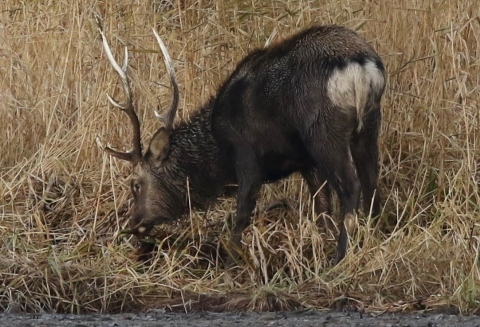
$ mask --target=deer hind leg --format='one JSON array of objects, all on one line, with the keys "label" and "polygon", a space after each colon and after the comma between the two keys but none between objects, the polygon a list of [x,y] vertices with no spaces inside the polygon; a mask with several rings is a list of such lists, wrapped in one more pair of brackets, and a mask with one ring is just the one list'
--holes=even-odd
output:
[{"label": "deer hind leg", "polygon": [[[312,133],[313,139],[319,141],[308,142],[310,154],[317,166],[317,171],[322,173],[323,178],[327,180],[337,193],[340,201],[339,227],[340,233],[337,246],[337,251],[335,263],[340,262],[346,254],[348,242],[348,235],[353,233],[356,225],[356,211],[358,207],[360,192],[360,182],[357,176],[354,165],[351,159],[349,138],[350,133],[344,134],[346,129],[340,129],[342,132],[329,131],[331,136],[318,133]],[[339,135],[345,135],[344,139],[338,138]]]},{"label": "deer hind leg", "polygon": [[356,174],[355,169],[348,153],[343,155],[341,160],[338,161],[334,168],[333,180],[332,183],[336,190],[340,200],[340,214],[339,225],[340,232],[335,263],[339,263],[344,258],[346,254],[348,243],[348,237],[354,233],[356,226],[356,210],[358,209],[358,205],[360,193],[360,182]]},{"label": "deer hind leg", "polygon": [[329,178],[338,195],[340,202],[339,225],[340,233],[337,246],[337,250],[335,264],[339,263],[346,256],[349,235],[354,233],[356,226],[356,211],[358,207],[360,192],[360,182],[356,174],[355,169],[349,155],[349,151],[345,151],[342,153],[337,153],[337,159],[333,167],[331,166],[326,170],[334,172]]},{"label": "deer hind leg", "polygon": [[365,215],[371,214],[373,218],[380,216],[380,194],[377,186],[377,182],[379,171],[379,161],[378,138],[380,123],[380,109],[369,111],[364,120],[364,128],[360,131],[355,133],[352,137],[351,148],[352,158],[355,164],[358,176],[361,183],[363,199],[363,210]]}]

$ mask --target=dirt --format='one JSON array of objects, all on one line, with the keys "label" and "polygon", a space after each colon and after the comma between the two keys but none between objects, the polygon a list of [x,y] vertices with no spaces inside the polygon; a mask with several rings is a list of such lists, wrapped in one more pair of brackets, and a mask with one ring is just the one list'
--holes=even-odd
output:
[{"label": "dirt", "polygon": [[480,316],[469,316],[453,315],[446,313],[431,314],[423,313],[397,314],[362,314],[357,312],[319,311],[308,310],[293,312],[256,313],[173,313],[160,310],[154,310],[146,313],[132,314],[127,313],[111,315],[107,314],[74,315],[66,314],[40,314],[6,313],[0,314],[0,326],[22,327],[41,326],[57,327],[61,326],[84,327],[100,327],[169,326],[181,327],[188,326],[210,327],[219,326],[225,327],[230,326],[240,327],[245,326],[279,326],[283,327],[292,326],[300,327],[317,326],[329,327],[340,326],[351,326],[360,327],[364,326],[387,327],[430,327],[453,326],[480,327]]}]

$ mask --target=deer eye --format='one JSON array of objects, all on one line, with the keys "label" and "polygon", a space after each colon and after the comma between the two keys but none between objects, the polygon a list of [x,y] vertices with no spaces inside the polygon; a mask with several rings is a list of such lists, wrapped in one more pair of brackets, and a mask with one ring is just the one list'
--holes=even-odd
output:
[{"label": "deer eye", "polygon": [[134,193],[138,194],[140,192],[141,184],[137,182],[133,182],[132,185],[132,189]]}]

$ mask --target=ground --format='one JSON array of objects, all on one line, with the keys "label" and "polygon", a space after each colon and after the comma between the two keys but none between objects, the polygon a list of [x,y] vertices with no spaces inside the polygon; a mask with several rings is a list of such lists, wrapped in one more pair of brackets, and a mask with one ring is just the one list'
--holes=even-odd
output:
[{"label": "ground", "polygon": [[145,313],[137,314],[126,313],[114,315],[102,314],[78,315],[48,314],[27,314],[5,313],[0,316],[0,325],[7,325],[13,327],[46,326],[53,327],[61,326],[90,327],[105,327],[142,326],[146,327],[155,326],[197,326],[202,327],[213,326],[279,326],[283,327],[292,326],[300,327],[317,326],[331,327],[343,326],[410,327],[428,327],[455,326],[480,327],[480,316],[470,316],[452,315],[444,313],[374,314],[370,313],[362,314],[358,312],[312,311],[261,313],[174,313],[156,310]]}]

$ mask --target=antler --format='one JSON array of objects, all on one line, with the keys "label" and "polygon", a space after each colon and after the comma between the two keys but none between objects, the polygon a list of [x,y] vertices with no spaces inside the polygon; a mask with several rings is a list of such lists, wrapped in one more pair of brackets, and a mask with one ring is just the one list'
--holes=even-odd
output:
[{"label": "antler", "polygon": [[162,120],[164,124],[164,126],[168,133],[172,130],[174,121],[176,114],[179,101],[179,91],[175,73],[172,63],[171,59],[165,45],[155,29],[152,29],[160,48],[163,55],[165,65],[170,77],[170,81],[173,91],[172,99],[169,110],[164,114],[160,114],[156,111],[154,111],[156,117]]},{"label": "antler", "polygon": [[121,104],[117,101],[107,94],[108,99],[112,105],[124,111],[128,116],[133,126],[133,148],[127,152],[122,152],[116,151],[107,146],[103,145],[97,137],[97,144],[107,153],[120,159],[135,163],[141,160],[142,154],[140,124],[134,108],[132,94],[127,74],[128,60],[128,50],[125,46],[125,55],[123,65],[121,68],[114,58],[102,27],[100,16],[95,15],[95,19],[102,39],[102,43],[108,59],[110,63],[118,74],[122,82],[125,93],[127,98],[125,104]]}]

